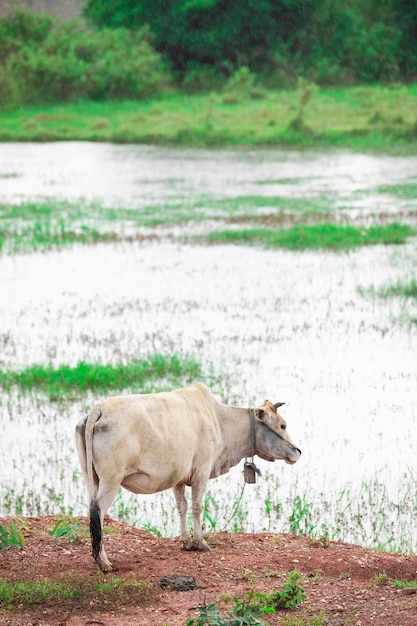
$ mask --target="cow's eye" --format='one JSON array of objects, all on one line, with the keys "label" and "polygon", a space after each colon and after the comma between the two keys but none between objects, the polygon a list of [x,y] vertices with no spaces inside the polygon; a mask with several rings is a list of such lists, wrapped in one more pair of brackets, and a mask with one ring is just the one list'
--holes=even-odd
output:
[{"label": "cow's eye", "polygon": [[287,426],[284,422],[282,425],[281,423],[281,429],[284,430],[285,430]]}]

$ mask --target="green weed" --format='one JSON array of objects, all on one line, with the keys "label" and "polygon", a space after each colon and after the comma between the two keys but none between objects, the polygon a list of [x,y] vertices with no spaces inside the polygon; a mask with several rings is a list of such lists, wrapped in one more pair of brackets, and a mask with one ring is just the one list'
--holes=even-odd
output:
[{"label": "green weed", "polygon": [[301,496],[297,495],[294,498],[291,512],[289,517],[290,527],[290,533],[306,536],[310,536],[314,534],[315,528],[312,512],[312,502],[307,500],[307,496],[305,493]]},{"label": "green weed", "polygon": [[417,580],[408,580],[404,581],[396,580],[394,584],[396,588],[413,588],[417,589]]},{"label": "green weed", "polygon": [[17,526],[14,522],[11,522],[8,528],[0,524],[0,549],[8,549],[17,548],[19,551],[25,544],[25,540],[22,532]]},{"label": "green weed", "polygon": [[[215,604],[199,608],[200,614],[197,619],[191,619],[187,621],[187,626],[252,626],[267,624],[259,618],[269,614],[273,614],[280,609],[293,609],[300,605],[305,599],[306,595],[300,584],[300,574],[295,570],[289,573],[280,590],[274,589],[270,593],[260,592],[253,589],[245,593],[244,597],[234,596],[232,608],[223,614]],[[226,596],[225,603],[230,602],[230,598]]]},{"label": "green weed", "polygon": [[278,609],[294,609],[305,600],[306,596],[305,592],[300,583],[301,576],[297,570],[292,570],[284,582],[281,589],[278,594],[276,605]]},{"label": "green weed", "polygon": [[259,614],[251,608],[247,606],[242,610],[235,608],[225,614],[220,611],[215,604],[210,604],[209,606],[199,607],[199,611],[200,615],[195,619],[191,619],[187,620],[186,626],[266,626],[266,622],[259,619]]},{"label": "green weed", "polygon": [[373,578],[373,583],[377,586],[383,586],[389,583],[389,578],[385,570],[378,574],[375,574]]},{"label": "green weed", "polygon": [[63,518],[57,521],[57,522],[51,531],[51,535],[53,536],[55,540],[62,538],[68,539],[76,543],[83,538],[87,538],[88,534],[88,529],[81,521],[74,518]]}]

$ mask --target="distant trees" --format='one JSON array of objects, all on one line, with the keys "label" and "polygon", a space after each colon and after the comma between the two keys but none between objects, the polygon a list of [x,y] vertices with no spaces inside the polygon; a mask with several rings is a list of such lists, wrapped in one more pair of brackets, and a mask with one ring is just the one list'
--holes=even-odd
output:
[{"label": "distant trees", "polygon": [[139,28],[149,24],[156,49],[168,58],[172,69],[183,76],[190,71],[208,67],[229,75],[238,67],[247,66],[251,71],[271,77],[271,72],[281,79],[302,75],[321,83],[332,83],[389,80],[415,77],[417,73],[417,2],[413,0],[347,0],[342,3],[338,0],[88,0],[83,14],[97,26]]},{"label": "distant trees", "polygon": [[154,43],[157,49],[168,56],[174,70],[186,72],[192,64],[207,64],[221,67],[226,64],[250,66],[255,71],[263,68],[270,52],[280,41],[289,46],[293,45],[296,32],[306,25],[311,18],[313,10],[313,0],[141,0],[117,0],[108,2],[104,0],[91,0],[86,4],[85,15],[98,26],[123,26],[128,28],[137,27],[149,24],[154,37]]},{"label": "distant trees", "polygon": [[17,12],[11,17],[0,19],[0,105],[106,99],[143,99],[160,94],[176,80],[185,89],[206,91],[227,85],[235,89],[243,84],[253,90],[255,78],[258,85],[276,88],[294,86],[300,78],[322,85],[417,80],[417,0],[303,0],[87,0],[84,11],[85,20],[63,22],[45,15]]}]

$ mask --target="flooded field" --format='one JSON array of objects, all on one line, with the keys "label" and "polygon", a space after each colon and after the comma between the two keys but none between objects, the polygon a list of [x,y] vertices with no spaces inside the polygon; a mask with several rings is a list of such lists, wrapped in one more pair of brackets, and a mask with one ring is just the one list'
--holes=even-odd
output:
[{"label": "flooded field", "polygon": [[[417,379],[415,305],[400,298],[380,298],[363,295],[365,291],[416,273],[416,238],[401,246],[372,246],[347,253],[291,252],[225,245],[207,246],[157,239],[153,240],[71,247],[63,250],[0,256],[0,368],[21,369],[32,364],[74,365],[81,360],[116,364],[156,353],[190,355],[202,363],[203,379],[223,401],[249,407],[267,399],[287,402],[282,411],[293,439],[304,453],[295,467],[258,461],[263,474],[255,486],[247,485],[242,497],[242,466],[210,484],[205,513],[206,529],[241,528],[251,531],[290,531],[352,541],[372,546],[409,551],[417,550],[417,470],[416,465]],[[0,202],[13,204],[46,198],[126,208],[139,213],[147,206],[169,207],[205,196],[209,216],[216,200],[266,195],[304,199],[305,211],[316,198],[337,215],[344,211],[358,216],[416,210],[417,200],[412,194],[394,195],[396,185],[404,189],[416,184],[417,160],[354,155],[263,151],[202,151],[80,144],[2,146],[0,161]],[[2,418],[0,514],[86,513],[85,491],[75,454],[73,433],[76,422],[98,398],[93,394],[57,404],[36,391],[27,394],[15,389],[0,396]],[[177,534],[178,522],[171,493],[134,497],[124,492],[116,500],[111,514],[171,536]]]}]

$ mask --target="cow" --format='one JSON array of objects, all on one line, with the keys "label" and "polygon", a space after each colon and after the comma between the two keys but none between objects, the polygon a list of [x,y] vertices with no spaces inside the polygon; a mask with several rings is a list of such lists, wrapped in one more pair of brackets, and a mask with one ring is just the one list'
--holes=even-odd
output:
[{"label": "cow", "polygon": [[[138,395],[113,396],[99,403],[76,425],[76,447],[84,478],[88,489],[90,528],[93,558],[104,573],[113,569],[102,543],[102,522],[120,487],[137,494],[151,494],[173,488],[180,519],[180,539],[185,550],[210,550],[202,534],[201,516],[203,497],[209,480],[226,473],[244,458],[256,455],[267,461],[283,460],[293,465],[302,453],[292,442],[286,429],[286,422],[277,410],[283,403],[273,404],[267,400],[253,410],[220,403],[202,382],[193,386],[172,391]],[[190,486],[192,492],[193,538],[187,527],[187,500],[185,494],[185,486]]]}]

